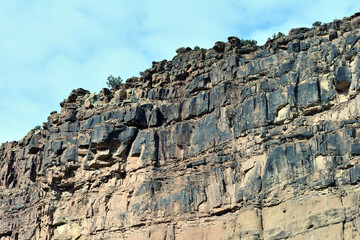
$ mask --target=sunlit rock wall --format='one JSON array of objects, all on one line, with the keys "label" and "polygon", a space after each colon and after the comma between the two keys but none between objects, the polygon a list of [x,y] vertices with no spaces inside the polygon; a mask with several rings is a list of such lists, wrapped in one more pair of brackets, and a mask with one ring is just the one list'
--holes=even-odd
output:
[{"label": "sunlit rock wall", "polygon": [[61,104],[61,113],[52,112],[41,130],[33,130],[20,141],[3,144],[0,149],[0,239],[159,239],[164,240],[197,239],[360,239],[360,164],[360,97],[359,93],[360,59],[360,14],[313,28],[292,29],[286,37],[270,40],[262,47],[243,46],[240,40],[232,36],[227,43],[217,42],[212,49],[193,50],[182,48],[171,61],[156,62],[138,78],[128,79],[126,84],[109,90],[104,88],[99,94],[91,94],[83,89],[74,90]]}]

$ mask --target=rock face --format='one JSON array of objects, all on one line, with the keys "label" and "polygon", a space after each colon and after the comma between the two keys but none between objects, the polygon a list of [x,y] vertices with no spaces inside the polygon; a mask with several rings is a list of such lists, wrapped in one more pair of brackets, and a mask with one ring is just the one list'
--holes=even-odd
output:
[{"label": "rock face", "polygon": [[288,36],[268,41],[263,47],[242,46],[238,38],[230,37],[227,43],[217,42],[212,49],[194,51],[183,47],[171,61],[154,62],[151,68],[142,73],[141,78],[131,78],[122,86],[92,94],[83,89],[74,90],[61,104],[61,113],[52,112],[42,130],[33,130],[21,141],[2,144],[0,151],[0,239],[158,239],[162,240],[195,239],[360,239],[360,96],[359,92],[360,64],[360,13],[314,28],[292,29]]}]

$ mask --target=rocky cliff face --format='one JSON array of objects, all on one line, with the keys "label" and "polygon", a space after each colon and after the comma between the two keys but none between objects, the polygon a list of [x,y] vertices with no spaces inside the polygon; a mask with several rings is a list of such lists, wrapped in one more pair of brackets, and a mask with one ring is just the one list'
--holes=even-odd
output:
[{"label": "rocky cliff face", "polygon": [[170,61],[154,62],[152,68],[145,71],[140,78],[132,78],[117,89],[104,89],[97,95],[82,89],[75,90],[61,104],[61,113],[53,112],[41,130],[33,130],[21,141],[2,144],[0,151],[0,239],[159,239],[163,240],[190,239],[360,239],[360,96],[359,92],[360,64],[360,13],[350,17],[314,28],[292,29],[288,36],[269,41],[262,47],[242,46],[240,40],[232,36],[227,43],[217,42],[211,50],[179,49],[178,54]]}]

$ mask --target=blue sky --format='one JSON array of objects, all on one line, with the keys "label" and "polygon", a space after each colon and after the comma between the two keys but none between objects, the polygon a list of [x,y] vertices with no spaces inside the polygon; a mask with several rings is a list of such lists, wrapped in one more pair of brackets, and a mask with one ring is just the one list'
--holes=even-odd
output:
[{"label": "blue sky", "polygon": [[25,136],[30,129],[45,122],[50,112],[54,110],[60,111],[59,103],[68,96],[72,89],[81,87],[97,93],[106,86],[106,79],[108,75],[120,76],[124,79],[134,76],[138,76],[139,72],[151,67],[151,62],[166,59],[172,59],[177,48],[183,46],[211,48],[216,41],[226,41],[228,36],[256,39],[261,45],[274,33],[280,31],[286,33],[293,27],[309,26],[316,21],[328,22],[360,11],[360,1],[310,0],[294,1],[276,0],[272,1],[260,0],[245,1],[239,0],[176,1],[162,0],[140,1],[106,0],[102,1],[84,0],[0,0],[0,143],[20,139]]}]

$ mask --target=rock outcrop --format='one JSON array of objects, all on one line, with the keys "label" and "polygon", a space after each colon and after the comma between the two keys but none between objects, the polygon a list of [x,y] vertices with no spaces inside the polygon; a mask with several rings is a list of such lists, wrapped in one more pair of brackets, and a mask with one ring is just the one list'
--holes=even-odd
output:
[{"label": "rock outcrop", "polygon": [[360,239],[360,96],[359,92],[360,64],[360,13],[314,28],[292,29],[288,36],[270,40],[263,47],[245,46],[235,37],[230,37],[228,42],[217,42],[213,48],[196,50],[181,48],[171,61],[154,62],[151,68],[143,72],[141,77],[128,79],[126,83],[116,88],[103,90],[97,95],[82,89],[74,90],[61,104],[61,113],[52,112],[41,130],[32,130],[22,141],[4,143],[0,149],[0,239],[159,239],[163,240],[196,239]]}]

